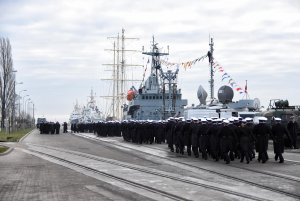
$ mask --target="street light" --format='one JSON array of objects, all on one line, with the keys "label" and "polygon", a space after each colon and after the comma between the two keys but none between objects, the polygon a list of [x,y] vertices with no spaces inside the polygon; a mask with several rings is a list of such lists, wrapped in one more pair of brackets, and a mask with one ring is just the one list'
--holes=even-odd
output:
[{"label": "street light", "polygon": [[27,91],[25,88],[23,91],[22,89],[19,93],[19,123],[21,123],[21,102],[22,96],[21,98],[21,93]]},{"label": "street light", "polygon": [[22,100],[21,93],[28,90],[26,90],[25,88],[25,90],[21,90],[19,93],[19,119],[20,121],[21,111],[20,112],[21,105],[21,98]]},{"label": "street light", "polygon": [[29,98],[25,100],[25,119],[27,115],[27,110],[28,104],[27,106],[27,101],[28,101],[32,100]]},{"label": "street light", "polygon": [[[34,104],[32,100],[31,99],[28,103],[28,105],[31,103],[32,105],[32,126],[34,127],[35,122],[34,115]],[[28,106],[27,106],[27,107],[28,107]]]},{"label": "street light", "polygon": [[22,116],[22,121],[23,119],[23,118],[25,110],[25,106],[24,102],[25,98],[29,96],[28,93],[26,96],[25,94],[22,98],[23,101],[22,106],[22,111],[23,115]]}]

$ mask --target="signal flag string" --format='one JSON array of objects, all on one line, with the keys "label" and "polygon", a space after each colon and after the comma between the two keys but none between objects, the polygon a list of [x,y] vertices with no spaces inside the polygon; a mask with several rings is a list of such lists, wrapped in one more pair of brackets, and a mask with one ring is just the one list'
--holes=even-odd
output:
[{"label": "signal flag string", "polygon": [[227,80],[228,78],[228,82],[227,84],[231,86],[231,88],[235,90],[241,94],[245,93],[245,92],[235,81],[225,70],[223,66],[221,66],[218,62],[214,62],[213,66],[214,70],[214,72],[219,71],[217,72],[222,73],[222,82]]}]

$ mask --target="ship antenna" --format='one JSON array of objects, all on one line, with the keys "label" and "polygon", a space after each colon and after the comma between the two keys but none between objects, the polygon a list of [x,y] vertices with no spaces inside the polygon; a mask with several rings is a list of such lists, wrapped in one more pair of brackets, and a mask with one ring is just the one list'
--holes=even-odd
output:
[{"label": "ship antenna", "polygon": [[247,81],[246,79],[245,90],[244,88],[245,95],[244,93],[243,99],[245,96],[246,99],[250,99],[250,97],[248,93],[248,86]]},{"label": "ship antenna", "polygon": [[210,82],[209,80],[210,86],[210,90],[211,100],[214,100],[214,77],[213,79],[214,74],[213,67],[214,63],[214,59],[213,54],[214,50],[213,46],[214,46],[213,38],[209,35],[209,39],[210,41],[209,45],[210,47],[210,51],[208,53],[209,60],[210,70]]}]

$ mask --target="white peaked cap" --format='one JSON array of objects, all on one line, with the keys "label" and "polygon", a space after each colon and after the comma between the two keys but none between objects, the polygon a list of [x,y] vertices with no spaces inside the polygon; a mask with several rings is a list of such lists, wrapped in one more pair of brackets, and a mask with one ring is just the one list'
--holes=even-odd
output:
[{"label": "white peaked cap", "polygon": [[245,119],[247,122],[252,121],[253,121],[253,119],[249,117],[245,118]]},{"label": "white peaked cap", "polygon": [[229,120],[227,121],[233,122],[234,120],[234,118],[232,117],[227,119]]},{"label": "white peaked cap", "polygon": [[258,120],[261,121],[267,121],[267,118],[265,117],[259,117]]}]

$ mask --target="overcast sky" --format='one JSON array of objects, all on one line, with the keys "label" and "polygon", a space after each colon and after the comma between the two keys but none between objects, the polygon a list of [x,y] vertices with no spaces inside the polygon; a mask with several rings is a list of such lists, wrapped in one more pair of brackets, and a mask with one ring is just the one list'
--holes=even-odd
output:
[{"label": "overcast sky", "polygon": [[[110,77],[111,72],[105,70],[110,69],[101,64],[112,63],[113,58],[112,53],[104,50],[112,48],[113,41],[106,38],[116,36],[124,28],[126,37],[136,37],[141,40],[126,41],[126,48],[142,50],[142,46],[148,48],[153,34],[160,46],[166,50],[168,44],[170,48],[169,62],[182,62],[195,59],[207,53],[209,49],[208,38],[210,33],[214,38],[215,46],[215,58],[239,85],[244,87],[247,79],[250,98],[259,98],[262,105],[267,106],[270,99],[278,98],[288,99],[291,105],[300,104],[300,0],[213,0],[207,1],[191,0],[187,1],[171,0],[68,0],[13,0],[0,0],[0,37],[6,37],[10,39],[14,63],[14,67],[17,71],[17,81],[25,83],[17,86],[17,92],[26,89],[21,95],[29,95],[36,108],[36,116],[44,116],[50,120],[67,121],[77,99],[80,105],[86,104],[91,88],[95,91],[97,96],[96,100],[102,111],[107,113],[109,102],[99,96],[109,95],[111,83],[100,79]],[[209,73],[208,60],[196,64],[190,69],[185,70],[181,68],[179,74],[179,86],[182,90],[183,97],[188,99],[188,105],[199,103],[197,96],[197,89],[200,84],[209,92]],[[139,53],[127,53],[126,58],[126,64],[145,64],[148,59]],[[128,76],[137,79],[142,79],[143,68],[128,68]],[[228,83],[221,80],[221,74],[216,71],[215,80],[215,97],[219,87]],[[243,96],[235,93],[234,100],[239,100]],[[139,82],[128,84],[138,86]]]}]

